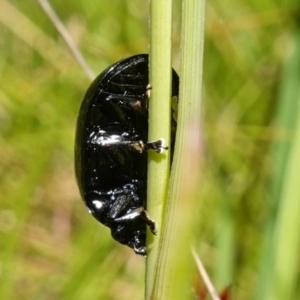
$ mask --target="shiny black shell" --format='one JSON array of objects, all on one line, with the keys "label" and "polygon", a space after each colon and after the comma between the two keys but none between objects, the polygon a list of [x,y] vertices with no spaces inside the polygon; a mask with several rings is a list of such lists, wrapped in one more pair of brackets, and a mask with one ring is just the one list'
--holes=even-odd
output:
[{"label": "shiny black shell", "polygon": [[[119,242],[133,248],[137,254],[146,255],[145,245],[146,241],[146,225],[155,234],[155,222],[150,219],[146,212],[147,168],[147,150],[152,149],[158,152],[162,151],[164,147],[161,140],[147,143],[148,133],[148,104],[147,87],[149,83],[148,70],[148,54],[142,54],[133,56],[118,62],[101,73],[93,82],[87,91],[82,102],[78,116],[75,146],[75,168],[77,180],[81,195],[90,213],[99,221],[110,228],[113,238]],[[173,70],[173,96],[177,96],[179,81],[178,75]],[[176,125],[173,121],[173,130]]]}]

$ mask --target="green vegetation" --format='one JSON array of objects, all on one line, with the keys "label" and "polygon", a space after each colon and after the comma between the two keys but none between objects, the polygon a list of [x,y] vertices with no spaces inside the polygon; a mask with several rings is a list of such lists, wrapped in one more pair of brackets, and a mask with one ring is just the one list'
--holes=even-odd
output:
[{"label": "green vegetation", "polygon": [[[300,93],[299,6],[296,1],[289,1],[284,5],[274,0],[265,1],[251,0],[233,1],[209,1],[206,5],[206,34],[204,53],[202,127],[204,160],[198,193],[199,203],[193,208],[195,235],[193,244],[218,290],[232,285],[233,299],[249,300],[284,299],[300,299],[299,279],[300,243],[300,194],[298,181],[300,177],[299,156],[299,105]],[[88,215],[80,199],[74,177],[73,160],[74,131],[79,104],[90,81],[71,54],[54,27],[36,1],[1,0],[0,5],[0,227],[0,299],[103,299],[108,300],[144,299],[144,259],[135,255],[132,250],[118,244],[111,239],[109,230]],[[74,39],[92,69],[96,74],[117,60],[138,53],[148,52],[149,37],[148,28],[149,13],[148,2],[138,0],[64,1],[52,0],[52,5]],[[180,73],[180,49],[181,1],[173,1],[173,66]]]}]

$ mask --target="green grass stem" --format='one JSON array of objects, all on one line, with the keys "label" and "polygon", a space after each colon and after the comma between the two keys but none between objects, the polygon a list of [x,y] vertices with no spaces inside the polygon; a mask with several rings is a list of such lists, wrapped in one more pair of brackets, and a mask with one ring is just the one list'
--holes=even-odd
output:
[{"label": "green grass stem", "polygon": [[[171,99],[171,44],[172,22],[172,0],[150,0],[150,75],[151,95],[149,103],[149,133],[148,140],[155,140],[164,138],[166,145],[170,145],[170,127],[171,113],[170,109]],[[148,204],[147,209],[150,216],[157,222],[158,228],[157,234],[154,238],[152,234],[147,234],[148,242],[148,253],[146,267],[146,299],[149,299],[153,285],[159,243],[162,230],[163,216],[165,209],[169,179],[170,167],[170,151],[165,151],[163,155],[151,152],[149,152],[148,177]]]},{"label": "green grass stem", "polygon": [[151,299],[165,299],[163,300],[187,299],[190,289],[191,282],[190,282],[192,259],[190,247],[191,243],[191,234],[193,227],[193,217],[197,200],[197,190],[199,186],[199,175],[201,155],[201,142],[200,121],[202,78],[204,34],[204,23],[205,1],[194,0],[190,1],[183,1],[182,21],[181,58],[181,75],[180,96],[178,112],[178,128],[176,140],[175,152],[170,183],[170,190],[168,202],[158,265],[155,281],[155,286]]},{"label": "green grass stem", "polygon": [[279,103],[276,118],[276,124],[277,128],[289,132],[289,139],[284,141],[277,141],[274,145],[273,151],[274,165],[274,175],[272,185],[273,189],[272,208],[272,212],[270,222],[270,229],[269,246],[266,250],[265,257],[265,271],[262,275],[260,295],[260,299],[296,299],[296,289],[297,275],[299,263],[300,223],[300,188],[299,184],[300,172],[300,124],[299,120],[300,112],[299,108],[300,98],[300,59],[299,55],[300,49],[300,32],[298,28],[291,37],[288,49],[288,53],[285,65],[284,65],[279,96]]}]

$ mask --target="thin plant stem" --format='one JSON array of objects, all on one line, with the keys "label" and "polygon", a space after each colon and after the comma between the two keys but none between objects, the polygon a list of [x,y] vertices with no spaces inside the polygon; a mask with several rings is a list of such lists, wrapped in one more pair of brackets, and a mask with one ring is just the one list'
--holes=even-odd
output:
[{"label": "thin plant stem", "polygon": [[95,78],[95,74],[94,73],[87,63],[85,59],[71,36],[63,24],[50,4],[47,0],[38,0],[38,2],[54,25],[57,30],[71,51],[77,61],[88,77],[91,81]]},{"label": "thin plant stem", "polygon": [[[148,140],[155,140],[163,138],[168,146],[170,146],[171,100],[171,44],[172,22],[172,0],[150,0],[150,75],[151,95],[149,103],[149,131]],[[146,299],[149,299],[151,295],[156,271],[158,250],[162,230],[163,218],[166,203],[170,169],[170,150],[163,153],[165,154],[160,154],[149,152],[148,175],[147,209],[151,217],[157,222],[158,228],[157,234],[154,238],[148,231],[147,238],[147,242],[146,281]]]}]

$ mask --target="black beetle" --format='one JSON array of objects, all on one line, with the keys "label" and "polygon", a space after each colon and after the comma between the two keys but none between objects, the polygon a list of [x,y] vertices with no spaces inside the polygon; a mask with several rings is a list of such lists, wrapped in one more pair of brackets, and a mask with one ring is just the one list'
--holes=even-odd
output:
[{"label": "black beetle", "polygon": [[[147,169],[147,150],[152,149],[160,153],[165,147],[162,140],[147,143],[148,129],[148,98],[147,93],[149,84],[148,67],[148,54],[141,54],[119,61],[101,73],[93,82],[87,91],[82,102],[78,116],[75,146],[75,166],[77,181],[81,195],[90,213],[99,221],[111,229],[112,237],[119,242],[133,248],[136,254],[146,255],[146,225],[155,234],[155,222],[149,218],[146,212]],[[179,77],[173,69],[172,77],[173,83],[172,96],[178,96]],[[172,144],[174,144],[176,123],[172,119]]]}]

